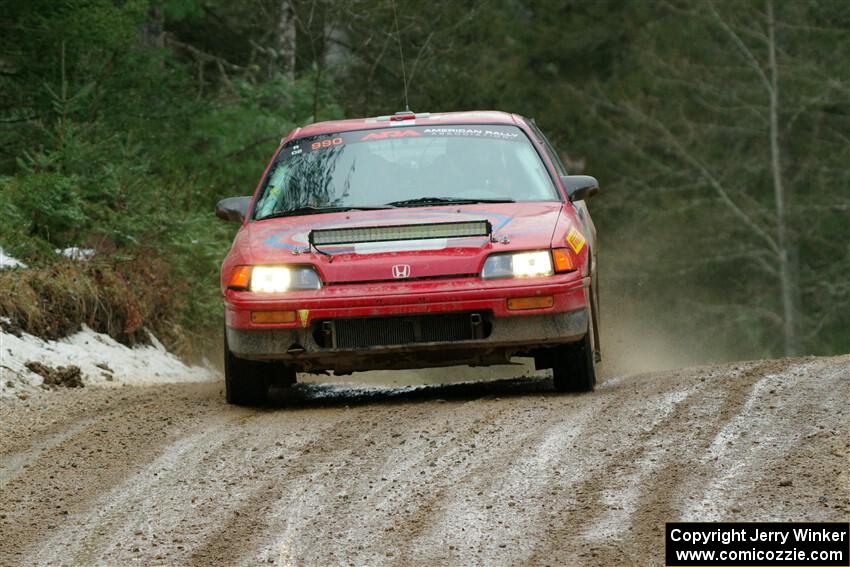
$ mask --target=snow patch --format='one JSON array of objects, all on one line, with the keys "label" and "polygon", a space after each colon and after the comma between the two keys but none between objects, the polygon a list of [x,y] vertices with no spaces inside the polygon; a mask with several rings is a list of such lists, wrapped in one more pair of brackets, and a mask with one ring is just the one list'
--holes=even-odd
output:
[{"label": "snow patch", "polygon": [[95,254],[95,250],[89,248],[70,247],[62,249],[55,249],[56,253],[72,260],[88,260]]},{"label": "snow patch", "polygon": [[2,247],[0,247],[0,269],[9,268],[27,268],[27,265],[13,257],[6,254]]},{"label": "snow patch", "polygon": [[208,367],[188,366],[168,351],[152,336],[153,345],[131,348],[119,343],[110,337],[83,326],[82,331],[63,339],[49,342],[22,332],[20,337],[0,330],[0,396],[11,396],[23,391],[39,388],[43,383],[43,378],[25,367],[28,362],[38,362],[51,367],[68,366],[72,365],[80,367],[85,385],[117,385],[124,384],[139,385],[176,382],[193,382],[217,379],[217,373]]}]

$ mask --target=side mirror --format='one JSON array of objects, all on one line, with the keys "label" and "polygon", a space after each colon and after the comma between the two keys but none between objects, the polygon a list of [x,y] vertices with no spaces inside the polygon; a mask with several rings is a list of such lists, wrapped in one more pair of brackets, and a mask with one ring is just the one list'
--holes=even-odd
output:
[{"label": "side mirror", "polygon": [[242,222],[246,216],[251,197],[231,197],[223,199],[216,204],[215,211],[216,216],[223,220],[229,221]]},{"label": "side mirror", "polygon": [[566,191],[568,197],[571,202],[579,201],[588,199],[598,193],[599,189],[599,185],[597,179],[591,176],[581,175],[569,175],[560,177],[562,183]]}]

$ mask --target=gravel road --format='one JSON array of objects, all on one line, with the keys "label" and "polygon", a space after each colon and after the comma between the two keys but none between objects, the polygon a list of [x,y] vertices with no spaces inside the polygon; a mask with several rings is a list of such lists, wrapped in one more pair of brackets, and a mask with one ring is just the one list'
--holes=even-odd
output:
[{"label": "gravel road", "polygon": [[850,511],[850,356],[762,361],[609,378],[590,395],[557,395],[546,378],[392,389],[304,384],[270,408],[248,409],[225,406],[220,383],[56,391],[0,401],[0,565],[438,565],[663,565],[663,524],[669,520],[848,520]]}]

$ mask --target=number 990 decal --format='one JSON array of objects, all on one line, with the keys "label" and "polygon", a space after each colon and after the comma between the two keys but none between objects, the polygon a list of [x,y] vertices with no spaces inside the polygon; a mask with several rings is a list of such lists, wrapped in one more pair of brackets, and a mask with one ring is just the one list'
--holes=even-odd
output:
[{"label": "number 990 decal", "polygon": [[316,150],[328,148],[337,145],[344,143],[342,137],[335,137],[337,138],[323,140],[314,142],[310,145],[312,150]]}]

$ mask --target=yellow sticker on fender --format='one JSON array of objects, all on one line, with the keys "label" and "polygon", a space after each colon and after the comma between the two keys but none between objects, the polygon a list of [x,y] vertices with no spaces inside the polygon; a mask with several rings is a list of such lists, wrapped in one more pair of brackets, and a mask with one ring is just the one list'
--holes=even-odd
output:
[{"label": "yellow sticker on fender", "polygon": [[305,328],[307,327],[309,318],[309,310],[302,309],[297,311],[300,322],[302,327]]},{"label": "yellow sticker on fender", "polygon": [[578,230],[572,227],[568,233],[565,240],[572,248],[577,255],[582,249],[586,241],[584,237]]}]

